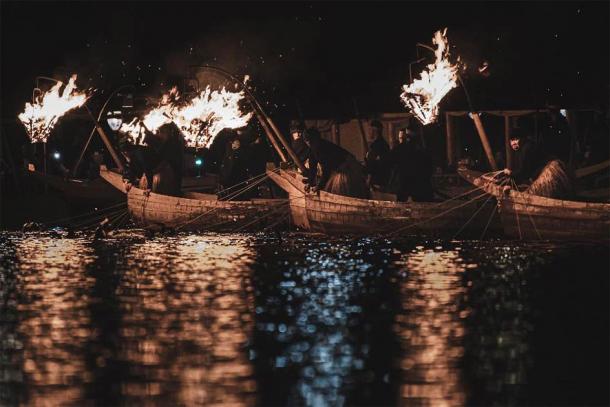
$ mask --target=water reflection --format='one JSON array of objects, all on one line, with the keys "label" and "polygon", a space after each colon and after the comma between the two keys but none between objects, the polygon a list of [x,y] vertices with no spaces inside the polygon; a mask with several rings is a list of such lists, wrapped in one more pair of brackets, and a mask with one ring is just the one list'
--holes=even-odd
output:
[{"label": "water reflection", "polygon": [[[177,405],[212,404],[251,405],[257,388],[248,356],[247,346],[252,328],[252,292],[249,279],[251,262],[256,258],[246,237],[234,235],[230,238],[218,236],[191,236],[167,237],[151,240],[139,239],[95,241],[88,239],[60,239],[47,237],[15,238],[10,269],[15,271],[16,280],[9,293],[5,286],[0,292],[12,300],[3,306],[3,315],[13,315],[13,321],[2,320],[2,349],[12,349],[8,363],[2,363],[3,381],[13,383],[1,400],[37,405],[83,404],[92,401],[107,405],[153,403]],[[11,274],[3,269],[3,280]]]},{"label": "water reflection", "polygon": [[396,348],[391,330],[392,302],[396,297],[391,280],[384,275],[388,252],[387,246],[371,249],[370,240],[321,242],[295,238],[283,243],[290,247],[278,246],[270,253],[264,253],[264,257],[274,259],[266,265],[264,276],[259,270],[256,283],[256,330],[254,339],[256,364],[261,385],[259,402],[264,405],[297,405],[334,406],[360,404],[389,405],[395,399],[394,382],[390,377],[392,373],[392,358]]},{"label": "water reflection", "polygon": [[15,290],[18,296],[17,319],[14,333],[21,353],[13,355],[18,358],[21,365],[21,377],[29,388],[24,401],[31,405],[75,403],[83,398],[83,385],[91,380],[91,374],[87,371],[84,357],[88,338],[93,334],[87,305],[90,300],[88,291],[94,282],[82,272],[88,264],[93,261],[90,249],[80,240],[47,237],[29,236],[15,242],[15,259],[20,271],[17,276]]},{"label": "water reflection", "polygon": [[460,303],[465,291],[462,281],[464,271],[476,264],[465,264],[456,250],[428,249],[419,246],[404,257],[401,263],[408,271],[408,278],[401,282],[402,313],[397,316],[396,331],[403,345],[403,355],[400,364],[402,371],[400,398],[409,405],[451,406],[462,405],[465,399],[465,391],[460,374],[460,364],[463,353],[464,319],[468,315],[466,311],[460,311]]},{"label": "water reflection", "polygon": [[[570,404],[606,404],[608,339],[607,274],[608,248],[548,247],[499,242],[418,242],[367,238],[349,239],[314,238],[308,235],[183,235],[148,238],[133,231],[109,239],[97,240],[86,237],[67,239],[57,235],[0,233],[0,405],[90,405],[396,405],[547,405],[569,400]],[[586,270],[581,265],[583,256],[589,261]]]},{"label": "water reflection", "polygon": [[121,390],[127,403],[133,403],[145,396],[149,399],[180,404],[197,404],[226,403],[238,405],[251,404],[256,387],[245,348],[251,328],[251,290],[249,286],[249,265],[255,256],[243,238],[233,238],[188,236],[177,238],[166,238],[134,244],[125,256],[125,273],[117,291],[117,296],[122,305],[123,317],[119,332],[122,345],[118,358],[128,366],[129,379],[122,383]]}]

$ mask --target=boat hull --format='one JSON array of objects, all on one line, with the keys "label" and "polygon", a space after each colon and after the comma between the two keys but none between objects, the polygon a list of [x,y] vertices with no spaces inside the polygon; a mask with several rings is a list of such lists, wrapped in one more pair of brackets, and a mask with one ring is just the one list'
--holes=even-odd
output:
[{"label": "boat hull", "polygon": [[504,191],[481,173],[462,168],[458,172],[468,181],[483,188],[497,199],[504,234],[511,238],[531,240],[565,240],[610,241],[610,204],[606,203],[571,201],[542,197],[514,190]]},{"label": "boat hull", "polygon": [[155,229],[169,228],[183,230],[227,231],[235,232],[242,231],[255,231],[275,226],[288,216],[288,210],[287,199],[264,199],[244,201],[220,201],[210,195],[186,192],[184,197],[176,197],[149,192],[133,186],[126,191],[121,175],[108,171],[102,171],[100,175],[116,188],[127,193],[128,210],[133,221],[140,226]]},{"label": "boat hull", "polygon": [[[300,175],[290,171],[279,171],[281,173],[269,172],[269,176],[289,194],[291,214],[294,224],[306,230],[328,234],[371,234],[384,233],[409,235],[416,234],[437,235],[455,234],[459,232],[461,236],[481,232],[493,214],[494,208],[489,202],[481,199],[470,202],[466,200],[458,200],[450,202],[397,202],[351,198],[320,191],[318,194],[305,193]],[[497,219],[492,224],[492,228],[500,226]]]}]

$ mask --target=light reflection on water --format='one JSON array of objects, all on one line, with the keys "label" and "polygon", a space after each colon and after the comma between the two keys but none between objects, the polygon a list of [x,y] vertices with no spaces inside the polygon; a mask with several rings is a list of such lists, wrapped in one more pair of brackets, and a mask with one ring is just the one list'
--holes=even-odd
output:
[{"label": "light reflection on water", "polygon": [[[431,405],[555,404],[565,399],[575,404],[603,404],[608,398],[596,385],[609,377],[590,356],[604,356],[608,351],[589,337],[556,335],[563,330],[592,329],[600,343],[608,344],[608,310],[598,306],[607,300],[607,268],[608,248],[533,247],[502,243],[392,241],[381,239],[322,239],[304,235],[181,235],[150,238],[129,232],[111,239],[67,238],[45,234],[0,234],[0,404],[203,405]],[[602,261],[601,271],[593,266],[576,279],[571,271],[584,250],[590,261]],[[560,362],[554,363],[548,352],[559,356],[568,346],[575,357],[563,359],[568,373],[558,378],[553,374]],[[590,372],[570,371],[569,367],[585,359]],[[556,383],[569,383],[576,391],[564,390]]]},{"label": "light reflection on water", "polygon": [[397,316],[396,332],[403,344],[404,354],[401,364],[402,374],[400,397],[411,404],[415,403],[436,406],[463,405],[465,398],[464,386],[460,376],[460,363],[464,350],[462,342],[464,334],[463,319],[467,317],[467,312],[460,309],[460,301],[466,290],[462,283],[462,272],[469,268],[476,268],[476,264],[465,264],[456,250],[428,249],[419,246],[405,256],[403,265],[410,273],[410,277],[401,283],[402,312]]}]

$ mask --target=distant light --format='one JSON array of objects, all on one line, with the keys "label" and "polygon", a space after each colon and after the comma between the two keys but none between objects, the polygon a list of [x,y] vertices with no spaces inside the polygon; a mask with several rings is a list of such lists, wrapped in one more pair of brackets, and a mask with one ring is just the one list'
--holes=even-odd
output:
[{"label": "distant light", "polygon": [[566,109],[560,109],[560,114],[565,117],[567,117],[567,113]]},{"label": "distant light", "polygon": [[61,158],[61,154],[59,152],[55,152],[54,151],[53,156],[55,160],[59,160]]},{"label": "distant light", "polygon": [[202,166],[203,164],[203,160],[200,158],[196,158],[195,161],[195,165],[198,166]]}]

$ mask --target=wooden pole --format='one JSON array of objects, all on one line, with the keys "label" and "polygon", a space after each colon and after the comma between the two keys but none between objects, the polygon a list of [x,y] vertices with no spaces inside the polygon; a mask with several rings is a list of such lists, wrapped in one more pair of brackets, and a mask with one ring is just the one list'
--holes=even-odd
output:
[{"label": "wooden pole", "polygon": [[574,167],[574,163],[576,154],[577,139],[576,141],[577,128],[576,117],[573,110],[567,110],[566,118],[568,123],[570,135],[569,163],[569,167]]},{"label": "wooden pole", "polygon": [[511,125],[511,119],[509,115],[504,115],[505,123],[505,150],[506,158],[505,163],[507,168],[512,169],[512,149],[510,145]]},{"label": "wooden pole", "polygon": [[454,145],[455,143],[451,116],[447,113],[445,113],[446,127],[446,141],[447,163],[447,167],[452,167],[455,163],[455,150]]},{"label": "wooden pole", "polygon": [[80,154],[78,159],[73,169],[72,174],[73,177],[76,177],[80,164],[81,163],[85,153],[96,131],[97,127],[96,125],[92,130],[87,141],[83,147]]},{"label": "wooden pole", "polygon": [[363,159],[366,158],[367,152],[368,154],[368,143],[366,138],[366,134],[362,121],[358,107],[357,102],[355,98],[352,99],[352,100],[356,117],[358,123],[359,129],[361,135],[361,139],[363,148]]},{"label": "wooden pole", "polygon": [[118,168],[122,172],[124,172],[124,166],[122,161],[115,150],[110,141],[110,140],[101,126],[97,120],[96,120],[87,106],[85,106],[88,113],[93,121],[97,131],[113,159]]},{"label": "wooden pole", "polygon": [[473,111],[471,114],[474,121],[475,125],[483,146],[489,163],[493,172],[498,170],[496,162],[486,133],[480,118],[479,114]]}]

